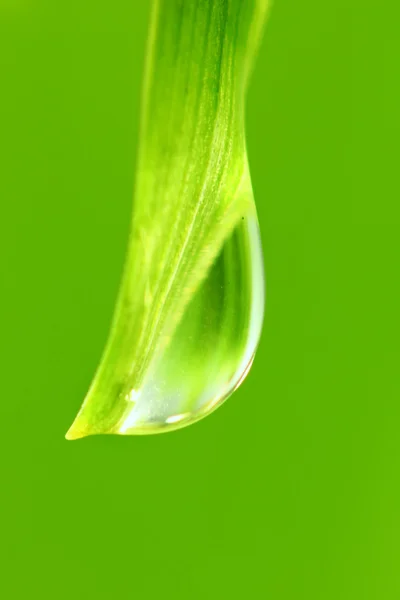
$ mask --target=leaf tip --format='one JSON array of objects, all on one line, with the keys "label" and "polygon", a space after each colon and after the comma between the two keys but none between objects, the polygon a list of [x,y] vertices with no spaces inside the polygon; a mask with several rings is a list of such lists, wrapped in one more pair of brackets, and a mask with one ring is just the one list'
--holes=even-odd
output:
[{"label": "leaf tip", "polygon": [[83,428],[79,427],[79,426],[75,420],[74,422],[69,429],[65,435],[65,439],[69,441],[80,439],[87,436],[88,434]]}]

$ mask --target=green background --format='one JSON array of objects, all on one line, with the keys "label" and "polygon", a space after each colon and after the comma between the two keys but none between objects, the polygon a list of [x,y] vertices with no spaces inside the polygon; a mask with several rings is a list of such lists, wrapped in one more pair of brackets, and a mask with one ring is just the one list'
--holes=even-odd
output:
[{"label": "green background", "polygon": [[87,390],[106,340],[126,249],[138,135],[139,102],[149,7],[145,0],[0,0],[0,238],[1,480],[0,513],[1,562],[0,595],[5,599],[122,598],[231,598],[391,600],[400,598],[399,293],[399,34],[399,10],[390,4],[275,0],[249,94],[247,116],[249,156],[264,245],[268,294],[266,318],[259,352],[247,381],[221,409],[200,423],[176,433],[146,438],[97,437],[69,443],[63,438]]}]

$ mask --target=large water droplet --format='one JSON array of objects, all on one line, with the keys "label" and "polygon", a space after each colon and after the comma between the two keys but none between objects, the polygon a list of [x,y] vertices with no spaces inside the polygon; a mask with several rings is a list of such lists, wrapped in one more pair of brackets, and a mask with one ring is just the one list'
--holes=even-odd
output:
[{"label": "large water droplet", "polygon": [[255,213],[242,220],[224,246],[222,251],[205,280],[187,308],[183,318],[171,338],[165,340],[165,349],[154,359],[140,389],[131,389],[126,396],[127,408],[120,422],[118,433],[127,434],[160,432],[183,427],[204,417],[216,408],[242,383],[251,367],[261,332],[264,308],[264,284],[262,252],[257,217]]}]

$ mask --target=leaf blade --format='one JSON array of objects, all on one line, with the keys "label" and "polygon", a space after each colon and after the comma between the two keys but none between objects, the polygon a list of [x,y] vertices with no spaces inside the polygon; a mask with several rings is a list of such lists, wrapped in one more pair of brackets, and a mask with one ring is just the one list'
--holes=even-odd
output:
[{"label": "leaf blade", "polygon": [[244,99],[249,73],[259,40],[268,2],[264,0],[196,0],[192,2],[177,0],[158,0],[154,5],[145,78],[140,147],[130,243],[118,301],[108,343],[93,383],[82,408],[66,437],[72,439],[93,433],[117,433],[128,409],[131,390],[139,390],[153,362],[178,325],[189,303],[205,279],[216,258],[242,216],[255,211],[244,137]]}]

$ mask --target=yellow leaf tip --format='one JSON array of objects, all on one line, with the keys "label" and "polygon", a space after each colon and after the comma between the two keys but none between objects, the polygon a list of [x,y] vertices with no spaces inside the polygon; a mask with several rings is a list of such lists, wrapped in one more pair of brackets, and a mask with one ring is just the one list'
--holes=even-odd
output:
[{"label": "yellow leaf tip", "polygon": [[69,441],[80,439],[87,436],[89,434],[83,430],[78,427],[77,427],[74,422],[65,435],[65,439]]}]

